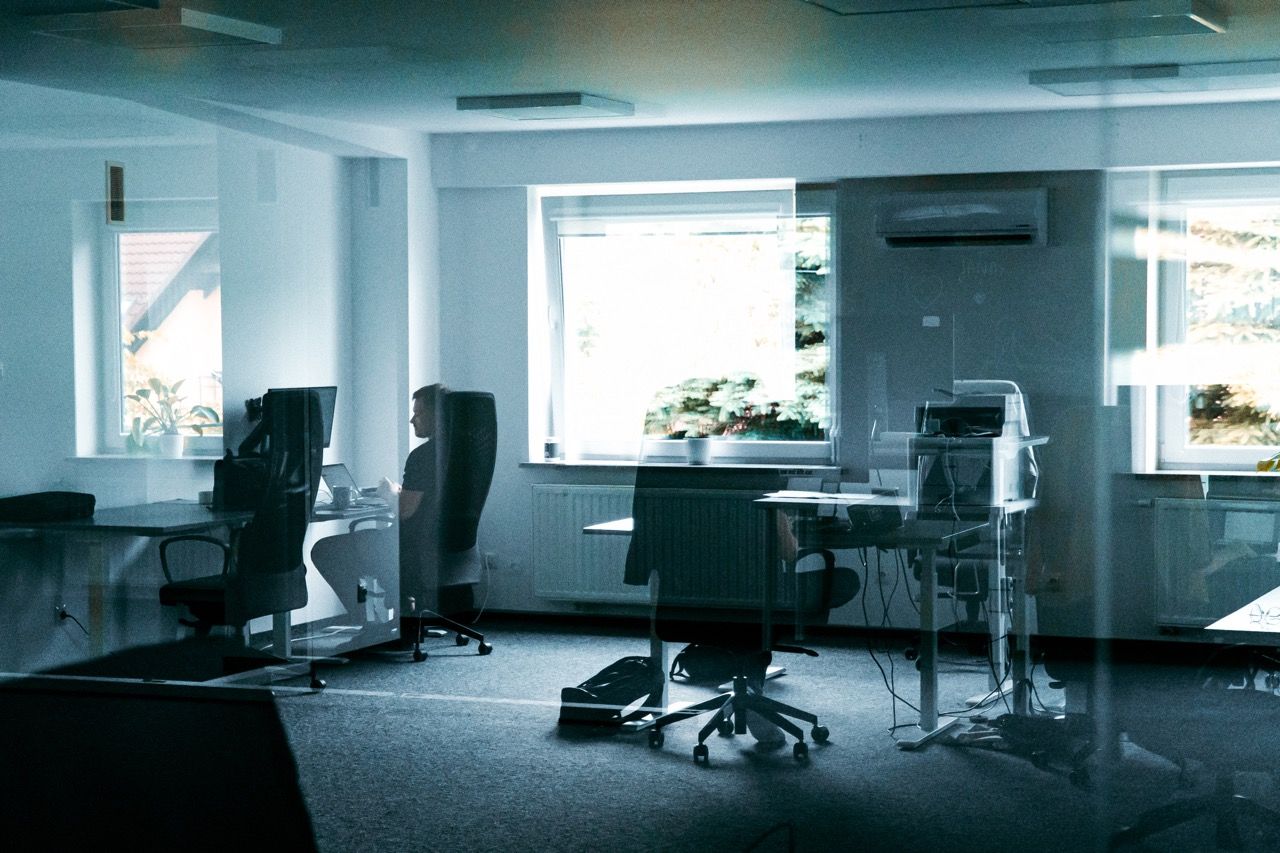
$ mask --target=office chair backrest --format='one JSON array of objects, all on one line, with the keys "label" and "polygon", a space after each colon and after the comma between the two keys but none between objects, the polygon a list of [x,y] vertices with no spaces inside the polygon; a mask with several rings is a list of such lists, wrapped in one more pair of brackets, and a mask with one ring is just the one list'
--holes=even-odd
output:
[{"label": "office chair backrest", "polygon": [[490,488],[496,462],[496,411],[494,395],[483,392],[446,391],[443,396],[442,429],[440,434],[442,459],[442,498],[439,518],[441,547],[447,551],[462,551],[475,547],[479,520]]},{"label": "office chair backrest", "polygon": [[781,608],[789,604],[788,590],[771,569],[771,558],[765,553],[770,515],[760,511],[754,501],[764,493],[782,488],[782,479],[773,471],[641,467],[638,471],[633,502],[634,528],[627,557],[627,583],[645,583],[654,571],[658,576],[658,596],[655,616],[658,634],[666,639],[736,646],[758,643],[766,582],[775,583],[775,600]]},{"label": "office chair backrest", "polygon": [[[229,592],[228,610],[240,616],[235,621],[299,606],[299,588],[305,604],[303,543],[318,487],[323,447],[323,429],[318,394],[308,390],[269,393],[264,416],[270,419],[270,439],[267,454],[267,483],[252,519],[240,534],[236,562],[239,585]],[[286,580],[281,576],[294,572],[297,577]]]}]

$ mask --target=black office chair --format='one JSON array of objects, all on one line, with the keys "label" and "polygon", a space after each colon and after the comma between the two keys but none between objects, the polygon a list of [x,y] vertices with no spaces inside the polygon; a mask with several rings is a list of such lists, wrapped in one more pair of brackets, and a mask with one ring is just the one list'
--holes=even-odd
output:
[{"label": "black office chair", "polygon": [[488,655],[493,649],[480,632],[460,619],[474,611],[474,588],[483,578],[483,558],[477,546],[477,529],[492,480],[496,460],[497,430],[495,399],[491,393],[454,391],[436,384],[426,408],[436,416],[431,432],[435,466],[430,490],[425,493],[416,513],[400,525],[401,594],[405,601],[406,636],[414,636],[414,661],[426,659],[420,643],[428,630],[435,627],[453,632],[458,646],[476,639],[479,654]]},{"label": "black office chair", "polygon": [[[250,522],[227,542],[210,536],[188,535],[169,538],[160,544],[161,565],[167,582],[160,588],[160,602],[167,606],[185,606],[193,618],[179,620],[195,629],[196,635],[207,635],[215,625],[228,625],[242,630],[251,618],[287,612],[307,605],[307,592],[302,547],[319,483],[323,445],[323,427],[319,397],[313,390],[271,391],[264,400],[264,418],[269,421],[266,455],[266,482]],[[188,579],[175,579],[171,569],[170,548],[183,541],[209,544],[222,550],[221,572]]]},{"label": "black office chair", "polygon": [[[648,729],[650,747],[661,748],[665,738],[663,730],[673,723],[711,713],[711,718],[700,730],[693,757],[697,763],[709,760],[705,741],[714,730],[726,737],[747,732],[747,713],[754,713],[797,739],[792,752],[798,761],[809,756],[805,735],[793,720],[808,723],[813,741],[823,743],[830,735],[813,714],[763,696],[765,673],[773,650],[817,655],[812,650],[771,642],[769,649],[763,645],[765,584],[773,584],[775,605],[770,618],[774,636],[785,634],[794,621],[797,605],[810,616],[827,611],[822,603],[797,602],[795,578],[777,571],[778,557],[766,553],[768,537],[765,525],[774,523],[774,514],[761,512],[752,502],[764,493],[780,488],[781,481],[760,482],[760,473],[727,474],[689,469],[640,468],[633,503],[634,528],[627,558],[626,581],[632,584],[647,584],[651,572],[659,575],[652,627],[661,640],[706,645],[721,650],[732,664],[732,689],[712,698],[659,716]],[[804,583],[802,589],[824,595],[834,584],[811,573],[815,579]],[[834,569],[834,560],[824,559],[824,570]]]},{"label": "black office chair", "polygon": [[[1135,744],[1177,761],[1185,779],[1188,758],[1200,762],[1213,773],[1213,789],[1202,795],[1175,799],[1140,815],[1135,823],[1113,834],[1109,847],[1120,848],[1206,814],[1215,817],[1217,847],[1224,849],[1242,849],[1240,818],[1248,818],[1266,825],[1266,838],[1271,844],[1280,826],[1280,813],[1236,792],[1235,772],[1249,770],[1271,772],[1275,762],[1275,729],[1280,720],[1280,698],[1275,695],[1277,661],[1275,657],[1247,647],[1230,647],[1217,653],[1205,667],[1149,666],[1113,676],[1118,724]],[[1256,688],[1255,682],[1263,670],[1268,674],[1266,690]]]}]

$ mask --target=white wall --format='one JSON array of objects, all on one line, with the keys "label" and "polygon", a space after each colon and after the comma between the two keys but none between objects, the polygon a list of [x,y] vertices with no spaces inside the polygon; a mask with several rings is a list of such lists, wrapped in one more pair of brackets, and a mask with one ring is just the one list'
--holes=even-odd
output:
[{"label": "white wall", "polygon": [[[91,481],[100,488],[103,484],[74,462],[76,428],[73,347],[73,255],[76,250],[73,217],[80,207],[102,212],[105,160],[125,163],[128,194],[132,199],[215,198],[216,191],[213,149],[201,145],[166,148],[154,147],[13,151],[0,158],[0,204],[5,212],[0,234],[0,380],[0,495],[49,488],[58,482],[72,488]],[[105,497],[109,503],[143,493],[142,487],[128,479],[108,482]]]},{"label": "white wall", "polygon": [[543,133],[465,134],[434,137],[432,155],[437,187],[483,187],[590,182],[791,177],[810,180],[837,178],[989,172],[1078,170],[1166,165],[1280,162],[1280,105],[1268,102],[1095,111],[1078,110],[795,123],[623,130],[609,129]]},{"label": "white wall", "polygon": [[[218,146],[221,253],[223,292],[224,407],[228,442],[235,444],[247,434],[243,400],[261,395],[267,388],[339,384],[343,354],[351,333],[351,300],[348,281],[349,211],[345,196],[346,176],[339,158],[222,130]],[[339,455],[347,450],[351,403],[340,391],[332,448]]]}]

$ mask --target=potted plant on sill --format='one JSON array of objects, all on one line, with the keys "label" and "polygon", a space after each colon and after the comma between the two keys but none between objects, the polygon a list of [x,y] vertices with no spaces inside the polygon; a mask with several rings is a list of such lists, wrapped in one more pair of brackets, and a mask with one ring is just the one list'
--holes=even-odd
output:
[{"label": "potted plant on sill", "polygon": [[185,380],[180,380],[171,386],[166,385],[156,378],[151,378],[147,385],[126,396],[143,410],[144,414],[133,418],[127,443],[130,450],[136,452],[144,450],[148,436],[155,436],[160,455],[169,458],[180,458],[183,454],[184,437],[183,430],[188,430],[202,436],[205,428],[222,425],[218,413],[208,406],[198,405],[188,407],[184,405],[186,397],[177,393]]},{"label": "potted plant on sill", "polygon": [[686,458],[689,465],[706,465],[711,459],[711,441],[709,436],[700,429],[696,428],[687,432],[685,437],[686,445]]}]

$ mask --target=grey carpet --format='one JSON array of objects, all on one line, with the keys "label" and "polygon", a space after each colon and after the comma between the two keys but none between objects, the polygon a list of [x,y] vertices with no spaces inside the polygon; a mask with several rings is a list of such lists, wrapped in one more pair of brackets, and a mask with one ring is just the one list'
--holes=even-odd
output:
[{"label": "grey carpet", "polygon": [[[880,674],[857,639],[816,642],[820,658],[777,655],[790,674],[769,684],[768,694],[815,712],[832,732],[829,744],[812,747],[808,764],[797,764],[788,749],[760,755],[749,738],[710,738],[710,767],[697,767],[690,758],[698,726],[689,722],[670,727],[664,748],[650,751],[644,736],[557,729],[558,689],[577,683],[623,655],[645,653],[645,637],[618,632],[551,631],[500,625],[488,629],[496,651],[484,658],[447,640],[432,641],[429,660],[415,665],[403,654],[368,654],[326,672],[330,688],[321,694],[283,693],[277,703],[295,756],[321,851],[406,850],[826,850],[1103,850],[1109,833],[1144,810],[1179,794],[1177,772],[1169,762],[1129,745],[1120,760],[1094,766],[1092,791],[1070,785],[1061,766],[1040,770],[1018,756],[983,749],[935,744],[915,753],[898,750],[890,737],[891,705]],[[985,689],[985,674],[970,661],[944,664],[942,707],[960,707],[962,698]],[[1138,849],[1214,849],[1211,820],[1164,832]],[[897,685],[904,698],[916,698],[915,670],[897,655]],[[674,698],[708,697],[712,689],[681,686]],[[1265,838],[1249,840],[1261,849],[1272,849]],[[911,721],[911,712],[901,707],[898,722]]]}]

